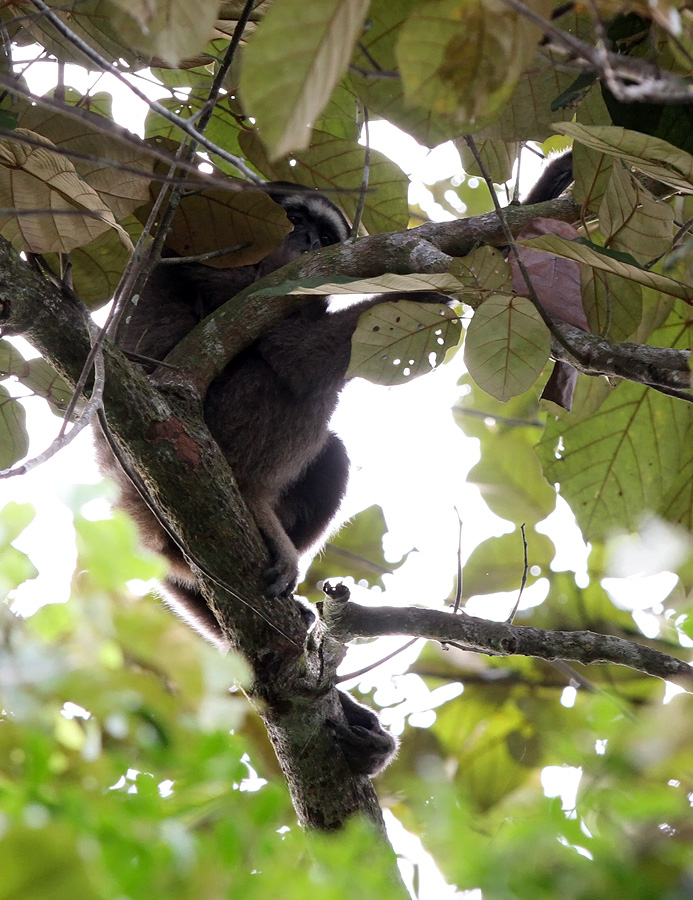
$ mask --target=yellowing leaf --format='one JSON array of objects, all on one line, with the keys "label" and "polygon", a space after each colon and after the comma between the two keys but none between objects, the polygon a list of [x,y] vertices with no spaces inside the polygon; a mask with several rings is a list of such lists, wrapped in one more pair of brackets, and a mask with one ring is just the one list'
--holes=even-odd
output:
[{"label": "yellowing leaf", "polygon": [[555,123],[555,129],[579,141],[590,148],[618,158],[628,166],[632,166],[647,175],[682,192],[693,193],[693,156],[662,139],[616,126],[584,126],[572,123]]},{"label": "yellowing leaf", "polygon": [[[250,41],[244,57],[241,88],[248,112],[258,120],[263,139],[273,158],[280,157],[292,150],[305,148],[309,145],[312,127],[348,64],[354,44],[360,35],[369,4],[367,0],[277,0]],[[292,49],[289,57],[286,51],[287,47]]]},{"label": "yellowing leaf", "polygon": [[387,273],[376,277],[359,279],[351,279],[346,276],[339,276],[333,281],[326,281],[318,286],[302,288],[298,286],[291,293],[324,295],[329,294],[340,295],[394,293],[425,291],[436,291],[454,293],[460,291],[460,283],[458,279],[448,274],[415,274],[403,275],[392,273]]},{"label": "yellowing leaf", "polygon": [[475,313],[465,338],[465,361],[471,376],[478,386],[497,399],[504,401],[527,390],[536,380],[548,358],[550,349],[550,335],[540,316],[528,299],[520,296],[495,294],[484,301]]},{"label": "yellowing leaf", "polygon": [[209,187],[200,193],[183,198],[167,239],[167,246],[182,256],[193,256],[228,248],[235,248],[232,252],[209,260],[207,265],[218,268],[255,264],[277,247],[291,230],[291,226],[283,209],[265,192],[253,190],[235,192]]},{"label": "yellowing leaf", "polygon": [[191,57],[204,48],[213,35],[215,21],[219,13],[220,0],[142,0],[138,3],[131,0],[109,0],[113,7],[111,25],[124,40],[148,54],[159,58],[169,65],[174,65],[186,57]]},{"label": "yellowing leaf", "polygon": [[443,304],[419,303],[401,300],[377,305],[363,314],[360,318],[352,339],[352,351],[347,378],[359,376],[378,384],[391,385],[405,383],[417,376],[429,372],[441,362],[446,350],[458,342],[461,329],[459,319],[451,309]]},{"label": "yellowing leaf", "polygon": [[[499,0],[472,0],[461,4],[458,0],[432,0],[416,7],[401,29],[397,52],[407,101],[447,116],[464,128],[479,125],[491,120],[502,108],[511,95],[517,81],[532,59],[541,31]],[[550,9],[550,4],[535,2],[531,6],[546,15]]]},{"label": "yellowing leaf", "polygon": [[[139,148],[131,135],[105,117],[83,109],[73,109],[76,118],[61,115],[54,111],[36,106],[23,113],[19,121],[20,127],[39,134],[59,148],[90,155],[94,159],[82,159],[67,157],[85,182],[94,189],[119,219],[128,215],[148,200],[154,160],[144,143]],[[103,102],[106,95],[97,95],[90,98],[92,105]],[[75,103],[81,99],[77,92],[70,91],[70,102]],[[123,171],[118,165],[126,166],[129,171]],[[120,135],[127,136],[128,140],[119,140]],[[141,175],[134,174],[133,169],[137,170]],[[110,113],[110,102],[106,108]]]},{"label": "yellowing leaf", "polygon": [[112,212],[95,191],[80,177],[72,163],[65,157],[53,151],[51,142],[32,132],[19,128],[13,133],[40,141],[42,146],[30,146],[12,138],[0,141],[0,206],[6,210],[0,217],[0,233],[18,249],[37,253],[54,252],[66,252],[90,242],[110,227],[117,227]]}]

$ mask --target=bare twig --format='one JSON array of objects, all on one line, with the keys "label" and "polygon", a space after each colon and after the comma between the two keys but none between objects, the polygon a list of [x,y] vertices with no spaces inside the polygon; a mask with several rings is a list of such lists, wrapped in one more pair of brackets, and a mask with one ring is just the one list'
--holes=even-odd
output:
[{"label": "bare twig", "polygon": [[458,524],[459,528],[458,533],[457,564],[457,579],[455,600],[453,606],[453,613],[457,613],[460,609],[460,605],[463,593],[463,569],[461,559],[462,543],[463,521],[456,506],[454,510],[458,520]]},{"label": "bare twig", "polygon": [[583,60],[608,83],[609,88],[617,99],[627,102],[665,102],[669,104],[689,104],[693,98],[693,87],[677,76],[641,59],[636,59],[601,48],[597,48],[562,30],[518,0],[502,0],[505,4],[536,25],[562,49]]},{"label": "bare twig", "polygon": [[522,595],[527,582],[528,570],[528,548],[525,529],[525,524],[523,523],[520,528],[523,547],[523,571],[517,599],[513,608],[510,614],[506,620],[506,624],[511,624],[518,610]]},{"label": "bare twig", "polygon": [[7,478],[19,475],[23,475],[46,462],[71,443],[84,428],[90,424],[94,416],[102,407],[103,392],[105,381],[105,373],[102,347],[98,342],[99,330],[95,324],[89,320],[89,333],[94,353],[93,359],[94,381],[91,396],[78,418],[71,426],[70,431],[66,433],[66,427],[77,402],[78,394],[74,391],[57,437],[45,451],[15,468],[0,472],[0,478]]},{"label": "bare twig", "polygon": [[343,676],[339,676],[336,680],[338,684],[358,678],[373,670],[387,662],[415,644],[419,639],[413,638],[400,647],[373,663],[366,666],[361,669]]},{"label": "bare twig", "polygon": [[351,232],[351,237],[354,238],[358,235],[359,228],[367,194],[370,174],[370,146],[369,119],[368,108],[363,106],[363,121],[365,141],[365,148],[364,163],[362,173],[362,181],[357,205],[353,220]]}]

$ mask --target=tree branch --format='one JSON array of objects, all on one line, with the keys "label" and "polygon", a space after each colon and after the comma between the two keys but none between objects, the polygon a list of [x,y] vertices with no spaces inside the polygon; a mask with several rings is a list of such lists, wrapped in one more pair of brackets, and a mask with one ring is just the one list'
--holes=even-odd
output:
[{"label": "tree branch", "polygon": [[[443,274],[447,272],[453,257],[464,257],[481,244],[502,245],[506,238],[497,216],[494,212],[452,222],[426,224],[407,231],[382,233],[332,246],[307,254],[251,285],[217,310],[187,335],[166,358],[166,363],[179,367],[183,376],[202,396],[211,382],[238,353],[273,325],[299,307],[305,298],[287,295],[287,290],[312,281],[325,284],[328,277],[344,276],[358,281],[388,274]],[[531,207],[512,207],[506,213],[511,231],[516,234],[537,215],[550,215],[563,221],[576,222],[580,217],[580,208],[569,196]],[[160,383],[173,384],[177,377],[169,372],[160,374]]]},{"label": "tree branch", "polygon": [[[267,551],[239,493],[226,461],[201,420],[195,395],[157,390],[107,339],[103,346],[106,375],[104,401],[110,428],[156,504],[194,558],[238,590],[245,603],[202,577],[198,578],[205,597],[234,645],[247,657],[255,677],[249,693],[264,719],[289,786],[299,818],[308,827],[330,830],[339,827],[356,812],[367,816],[383,831],[382,816],[369,778],[352,774],[326,721],[344,717],[333,685],[338,654],[326,655],[321,642],[311,636],[306,646],[306,622],[299,604],[288,598],[265,599],[261,575],[268,563]],[[85,308],[23,262],[6,241],[0,239],[0,325],[6,333],[24,336],[74,388],[90,349]]]},{"label": "tree branch", "polygon": [[625,342],[612,342],[562,321],[554,320],[554,328],[564,336],[569,346],[578,352],[580,356],[574,356],[557,341],[553,340],[551,354],[554,358],[566,361],[583,373],[609,375],[648,385],[656,385],[679,391],[691,390],[690,351]]},{"label": "tree branch", "polygon": [[406,635],[462,645],[462,649],[494,656],[522,655],[551,660],[559,659],[576,661],[586,665],[597,663],[610,663],[620,665],[667,680],[677,679],[693,686],[693,666],[662,652],[618,637],[586,631],[549,631],[529,626],[518,626],[478,619],[468,615],[455,615],[446,611],[409,607],[405,608],[381,606],[371,608],[349,601],[347,589],[339,585],[331,590],[323,604],[322,613],[329,632],[337,639],[346,642],[356,638],[389,635]]}]

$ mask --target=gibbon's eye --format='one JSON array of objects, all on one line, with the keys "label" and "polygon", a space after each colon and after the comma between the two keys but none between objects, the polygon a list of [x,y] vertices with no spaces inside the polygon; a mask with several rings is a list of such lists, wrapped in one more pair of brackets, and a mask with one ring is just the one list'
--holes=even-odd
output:
[{"label": "gibbon's eye", "polygon": [[329,246],[335,243],[334,235],[326,233],[322,233],[319,238],[322,247]]},{"label": "gibbon's eye", "polygon": [[294,214],[287,213],[287,217],[290,222],[294,227],[294,228],[299,224],[300,218],[298,215]]}]

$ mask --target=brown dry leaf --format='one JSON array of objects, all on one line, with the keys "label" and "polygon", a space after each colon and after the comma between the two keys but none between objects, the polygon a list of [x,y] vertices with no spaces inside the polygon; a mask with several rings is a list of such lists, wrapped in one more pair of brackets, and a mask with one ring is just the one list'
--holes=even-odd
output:
[{"label": "brown dry leaf", "polygon": [[[587,331],[589,327],[582,303],[580,279],[580,265],[576,262],[525,247],[520,247],[520,255],[541,305],[548,314]],[[571,241],[579,236],[572,225],[548,218],[536,218],[518,236],[518,240],[526,240],[548,234],[555,234]],[[518,266],[516,258],[512,255],[510,263],[513,274],[513,291],[524,296],[528,296],[528,288]]]}]

